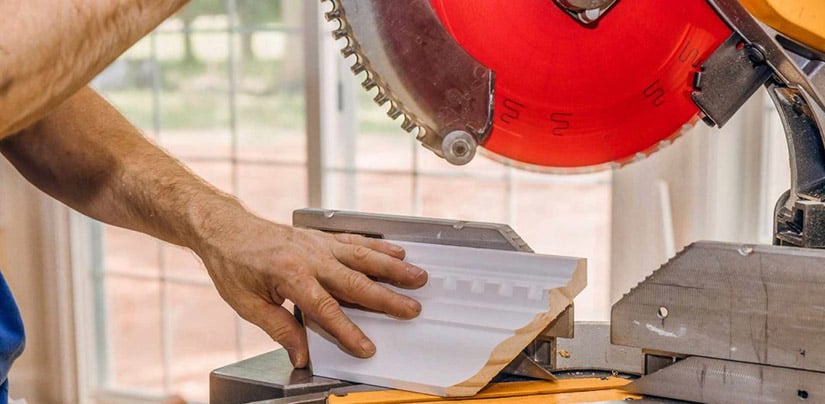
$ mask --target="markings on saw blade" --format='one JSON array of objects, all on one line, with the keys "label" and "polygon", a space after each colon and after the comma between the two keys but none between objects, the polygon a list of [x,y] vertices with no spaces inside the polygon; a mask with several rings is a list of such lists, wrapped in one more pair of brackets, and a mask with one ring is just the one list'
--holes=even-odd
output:
[{"label": "markings on saw blade", "polygon": [[550,115],[550,120],[557,125],[552,129],[552,135],[557,136],[565,136],[567,131],[571,128],[571,120],[575,114],[569,113],[556,112]]},{"label": "markings on saw blade", "polygon": [[697,122],[698,109],[692,100],[693,78],[705,60],[732,32],[704,0],[682,0],[679,7],[662,7],[660,0],[638,0],[618,3],[597,27],[584,28],[550,2],[539,0],[523,0],[516,2],[484,2],[449,0],[430,0],[443,25],[464,49],[496,74],[493,128],[484,146],[495,158],[525,169],[566,173],[592,171],[626,164],[661,149],[683,133],[684,125]]},{"label": "markings on saw blade", "polygon": [[662,86],[659,79],[657,79],[647,87],[643,92],[644,97],[650,100],[652,105],[657,108],[662,106],[665,103],[664,98],[666,94],[665,90]]},{"label": "markings on saw blade", "polygon": [[524,109],[525,105],[514,100],[508,98],[503,101],[503,105],[505,110],[501,115],[500,120],[505,123],[508,124],[512,123],[513,120],[518,120],[521,114],[520,111]]},{"label": "markings on saw blade", "polygon": [[[549,133],[553,136],[564,136],[568,135],[568,131],[572,126],[573,113],[565,112],[555,112],[549,114],[549,120],[553,125]],[[502,122],[509,125],[520,119],[522,113],[526,108],[525,104],[519,102],[509,98],[504,100],[502,104],[505,110],[501,112],[499,118]]]},{"label": "markings on saw blade", "polygon": [[701,52],[697,47],[692,45],[692,42],[689,38],[686,42],[679,55],[678,60],[683,63],[688,63],[691,67],[698,68],[705,62],[701,58]]}]

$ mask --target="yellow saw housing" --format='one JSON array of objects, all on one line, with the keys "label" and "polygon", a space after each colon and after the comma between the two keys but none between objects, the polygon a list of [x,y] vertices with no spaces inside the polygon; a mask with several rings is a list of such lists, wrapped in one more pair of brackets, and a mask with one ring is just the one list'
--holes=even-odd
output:
[{"label": "yellow saw housing", "polygon": [[819,51],[825,52],[825,1],[821,0],[740,0],[741,4],[758,19],[769,26],[786,35],[790,38]]}]

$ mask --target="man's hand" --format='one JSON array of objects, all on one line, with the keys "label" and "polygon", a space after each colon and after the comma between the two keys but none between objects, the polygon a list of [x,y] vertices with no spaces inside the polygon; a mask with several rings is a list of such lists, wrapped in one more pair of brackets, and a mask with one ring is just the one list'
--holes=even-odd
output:
[{"label": "man's hand", "polygon": [[285,299],[293,301],[308,316],[323,327],[353,354],[363,357],[371,356],[376,348],[340,310],[338,301],[404,318],[416,317],[421,308],[417,302],[393,292],[370,279],[382,280],[403,287],[420,287],[426,283],[427,274],[403,261],[404,251],[386,242],[348,235],[332,235],[274,224],[249,213],[236,198],[221,192],[200,179],[171,157],[149,142],[113,108],[92,90],[84,88],[46,118],[22,132],[0,141],[0,150],[30,182],[76,210],[107,223],[143,232],[173,243],[191,248],[202,258],[221,296],[244,318],[258,325],[287,349],[295,366],[301,367],[307,364],[307,346],[305,332],[282,305]]},{"label": "man's hand", "polygon": [[369,357],[375,353],[375,346],[361,330],[341,311],[339,302],[387,314],[404,319],[415,318],[422,308],[415,300],[395,293],[377,283],[373,279],[408,288],[422,287],[428,281],[426,272],[410,264],[403,262],[404,252],[402,248],[386,242],[354,235],[338,234],[334,235],[277,225],[251,216],[233,218],[229,228],[220,225],[222,233],[210,238],[207,244],[196,250],[203,260],[220,294],[243,318],[257,325],[285,347],[295,368],[306,366],[308,357],[307,339],[304,330],[282,304],[287,299],[295,303],[308,318],[316,322],[339,341],[354,356]]},{"label": "man's hand", "polygon": [[[294,366],[306,366],[308,354],[305,333],[282,304],[288,298],[356,355],[364,357],[373,355],[375,347],[343,313],[337,300],[404,318],[413,318],[422,310],[418,303],[378,285],[370,278],[387,281],[402,287],[421,287],[428,279],[424,271],[402,262],[403,250],[384,242],[353,236],[334,236],[276,225],[251,215],[235,200],[203,182],[168,155],[144,139],[134,127],[89,88],[79,89],[133,43],[185,4],[188,0],[76,0],[72,1],[16,0],[0,2],[0,18],[8,34],[0,37],[0,151],[36,186],[72,207],[98,220],[143,232],[195,250],[204,261],[222,297],[246,319],[258,325],[288,349]],[[204,232],[204,207],[217,209],[232,222],[222,221],[225,232]]]}]

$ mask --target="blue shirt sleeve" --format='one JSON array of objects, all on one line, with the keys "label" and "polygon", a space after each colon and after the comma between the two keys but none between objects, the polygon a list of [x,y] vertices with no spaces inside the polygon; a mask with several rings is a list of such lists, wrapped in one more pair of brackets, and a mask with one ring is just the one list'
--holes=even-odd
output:
[{"label": "blue shirt sleeve", "polygon": [[25,336],[23,324],[20,313],[10,289],[1,272],[0,275],[0,404],[5,404],[8,400],[7,396],[8,386],[7,382],[9,371],[15,359],[17,359],[23,351],[25,344]]}]

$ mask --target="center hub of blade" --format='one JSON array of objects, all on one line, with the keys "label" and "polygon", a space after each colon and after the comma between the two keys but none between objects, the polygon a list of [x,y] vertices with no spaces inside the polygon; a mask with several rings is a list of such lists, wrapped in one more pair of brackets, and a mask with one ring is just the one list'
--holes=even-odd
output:
[{"label": "center hub of blade", "polygon": [[590,24],[594,23],[602,17],[618,0],[554,0],[560,7],[577,20],[585,24]]}]

